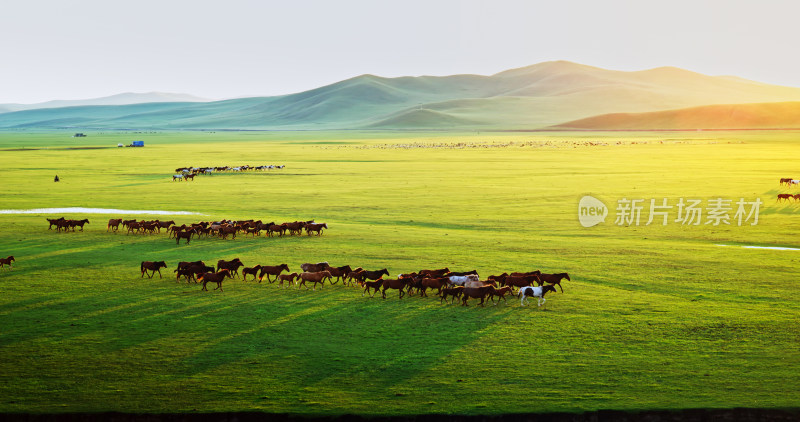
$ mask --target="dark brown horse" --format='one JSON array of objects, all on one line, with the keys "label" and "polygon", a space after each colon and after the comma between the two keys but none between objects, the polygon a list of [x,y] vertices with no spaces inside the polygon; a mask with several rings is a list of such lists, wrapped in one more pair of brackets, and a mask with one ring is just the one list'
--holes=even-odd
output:
[{"label": "dark brown horse", "polygon": [[313,283],[314,291],[316,288],[316,284],[319,283],[324,286],[324,280],[327,278],[329,281],[331,278],[331,274],[327,271],[321,271],[319,272],[304,272],[299,276],[300,281],[298,285],[298,290],[302,286],[309,288],[304,284],[307,282]]},{"label": "dark brown horse", "polygon": [[120,219],[109,219],[107,227],[107,232],[110,230],[114,232],[118,231],[119,227],[122,222],[122,221],[121,217]]},{"label": "dark brown horse", "polygon": [[160,268],[167,268],[166,262],[162,261],[153,262],[149,261],[143,261],[140,265],[141,274],[140,278],[145,276],[144,275],[149,271],[153,272],[147,278],[152,278],[157,270],[159,274],[160,278],[163,278],[160,272]]},{"label": "dark brown horse", "polygon": [[[490,298],[494,304],[494,298],[497,297],[502,298],[505,302],[506,300],[505,295],[509,293],[513,294],[512,287],[510,286],[506,286],[499,288],[495,288],[495,290],[491,293]],[[498,301],[499,303],[499,298]]]},{"label": "dark brown horse", "polygon": [[549,274],[541,273],[539,277],[538,285],[541,286],[546,283],[553,285],[558,285],[563,294],[563,288],[561,285],[561,280],[564,279],[571,281],[570,277],[569,277],[568,273],[563,273]]},{"label": "dark brown horse", "polygon": [[270,280],[270,275],[278,277],[284,269],[285,271],[289,272],[290,270],[287,264],[282,264],[277,266],[261,266],[261,269],[259,277],[259,283],[262,281],[264,276],[267,276],[268,282],[272,283],[276,280]]},{"label": "dark brown horse", "polygon": [[312,224],[307,224],[305,227],[306,233],[310,236],[312,232],[316,232],[319,237],[322,233],[322,230],[328,228],[327,224],[325,223],[310,223]]},{"label": "dark brown horse", "polygon": [[535,282],[540,282],[540,276],[535,274],[531,275],[519,276],[507,276],[504,281],[503,284],[508,286],[521,288],[522,287],[531,286]]},{"label": "dark brown horse", "polygon": [[59,222],[61,222],[65,221],[65,217],[61,217],[57,219],[51,219],[47,218],[47,220],[49,223],[49,224],[48,230],[51,230],[53,226],[57,226],[56,227],[58,231],[59,225],[58,227]]},{"label": "dark brown horse", "polygon": [[331,280],[331,284],[334,284],[340,280],[345,278],[353,269],[348,265],[339,267],[330,267],[327,269],[336,280],[336,281]]},{"label": "dark brown horse", "polygon": [[278,236],[283,236],[288,229],[287,228],[285,224],[278,225],[274,224],[271,225],[266,228],[267,234],[267,235],[271,237],[273,233],[277,233],[280,235]]},{"label": "dark brown horse", "polygon": [[208,291],[206,287],[207,283],[216,283],[217,287],[213,290],[218,290],[223,291],[222,287],[222,283],[226,277],[231,279],[230,272],[226,269],[213,273],[210,272],[201,274],[198,278],[199,281],[202,282],[202,290]]},{"label": "dark brown horse", "polygon": [[15,260],[14,256],[9,256],[6,258],[0,258],[0,268],[2,268],[6,265],[8,265],[10,270],[12,267],[11,263],[16,261]]},{"label": "dark brown horse", "polygon": [[75,227],[79,227],[81,228],[80,232],[84,230],[84,225],[89,223],[89,219],[84,219],[80,220],[68,220],[71,228],[75,231]]},{"label": "dark brown horse", "polygon": [[242,275],[243,281],[247,281],[246,280],[247,275],[253,275],[253,278],[254,282],[257,277],[258,272],[262,269],[262,265],[257,265],[253,267],[246,267],[242,269]]},{"label": "dark brown horse", "polygon": [[320,263],[315,264],[307,263],[301,264],[301,269],[305,272],[315,272],[326,271],[329,269],[330,265],[326,262],[322,262]]},{"label": "dark brown horse", "polygon": [[389,271],[385,268],[381,270],[371,271],[363,271],[362,275],[364,280],[365,279],[372,280],[376,280],[380,278],[384,275],[389,276]]},{"label": "dark brown horse", "polygon": [[288,274],[279,274],[277,277],[280,286],[283,287],[284,282],[287,282],[287,288],[289,284],[290,285],[294,284],[294,280],[297,279],[299,280],[299,274],[295,272]]},{"label": "dark brown horse", "polygon": [[368,294],[370,289],[374,289],[373,293],[369,295],[372,297],[376,294],[383,285],[383,280],[381,279],[377,279],[379,280],[371,281],[364,281],[362,282],[365,287],[364,292],[362,292],[362,298],[366,292]]},{"label": "dark brown horse", "polygon": [[464,286],[456,286],[452,287],[446,287],[441,290],[441,297],[440,302],[446,302],[448,296],[452,296],[450,303],[451,305],[456,298],[460,298],[463,294]]},{"label": "dark brown horse", "polygon": [[441,277],[450,272],[451,271],[447,268],[442,268],[444,269],[430,270],[421,270],[419,271],[419,275],[424,276],[433,277],[431,278]]},{"label": "dark brown horse", "polygon": [[491,285],[487,285],[480,287],[465,287],[463,291],[462,298],[462,306],[468,306],[467,302],[469,298],[481,298],[480,306],[484,306],[484,303],[486,296],[491,295],[495,288]]},{"label": "dark brown horse", "polygon": [[181,276],[185,276],[187,280],[187,283],[193,280],[197,283],[197,277],[201,274],[214,271],[214,266],[207,266],[203,264],[192,263],[188,265],[175,270],[176,274],[176,283]]},{"label": "dark brown horse", "polygon": [[[238,268],[244,266],[244,265],[239,258],[235,258],[230,261],[222,260],[218,260],[217,267],[218,272],[223,269],[227,269],[235,276],[239,276]],[[232,278],[234,277],[229,277]]]},{"label": "dark brown horse", "polygon": [[440,278],[423,278],[421,281],[422,286],[420,289],[422,297],[427,296],[426,290],[429,288],[437,290],[437,295],[442,295],[442,289],[448,286],[449,282],[449,277],[442,277]]},{"label": "dark brown horse", "polygon": [[387,289],[395,289],[399,290],[399,297],[401,300],[405,293],[404,290],[408,285],[411,279],[387,279],[383,280],[382,287],[382,298],[386,300],[386,293],[385,293]]},{"label": "dark brown horse", "polygon": [[194,229],[188,229],[184,231],[179,231],[175,233],[176,239],[176,245],[179,244],[180,240],[182,239],[186,239],[186,242],[187,246],[190,242],[191,238],[195,233],[196,235],[196,230]]}]

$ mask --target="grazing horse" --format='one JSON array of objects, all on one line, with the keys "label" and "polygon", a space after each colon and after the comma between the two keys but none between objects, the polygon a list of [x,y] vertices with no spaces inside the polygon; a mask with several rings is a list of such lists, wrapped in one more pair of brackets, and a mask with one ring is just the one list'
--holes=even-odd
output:
[{"label": "grazing horse", "polygon": [[230,273],[227,269],[224,269],[215,273],[210,272],[201,274],[198,278],[198,281],[202,282],[202,290],[208,291],[206,286],[208,282],[212,282],[217,284],[217,287],[213,290],[218,290],[223,291],[222,287],[222,283],[226,277],[231,278]]},{"label": "grazing horse", "polygon": [[61,217],[57,219],[51,219],[47,218],[47,220],[49,223],[48,231],[49,230],[51,230],[54,225],[55,225],[58,231],[59,226],[59,223],[65,221],[65,217]]},{"label": "grazing horse", "polygon": [[455,286],[453,287],[447,287],[441,290],[441,296],[440,303],[447,301],[447,296],[452,296],[450,303],[451,305],[456,298],[460,298],[462,296],[464,288],[463,286]]},{"label": "grazing horse", "polygon": [[563,288],[561,285],[561,280],[565,278],[570,281],[571,281],[570,277],[569,277],[568,273],[564,273],[548,274],[543,273],[538,275],[540,280],[536,283],[541,287],[543,283],[547,283],[553,285],[558,285],[563,294]]},{"label": "grazing horse", "polygon": [[518,293],[518,296],[521,297],[521,306],[524,306],[527,301],[527,298],[531,297],[535,297],[539,298],[537,305],[540,306],[546,302],[545,295],[548,291],[556,291],[554,285],[548,285],[544,286],[539,286],[535,287],[529,286],[521,288]]},{"label": "grazing horse", "polygon": [[383,280],[382,287],[382,298],[386,300],[386,293],[385,293],[387,289],[399,289],[399,297],[401,300],[404,294],[404,289],[409,283],[410,279],[404,278],[406,279],[389,279]]},{"label": "grazing horse", "polygon": [[371,296],[369,297],[373,297],[383,285],[383,280],[381,279],[377,279],[379,280],[371,281],[364,281],[363,284],[365,287],[364,292],[362,292],[362,298],[366,292],[368,294],[370,289],[374,289],[373,293],[369,295]]},{"label": "grazing horse", "polygon": [[331,281],[331,275],[329,271],[321,271],[319,272],[304,272],[299,276],[300,282],[298,285],[298,290],[302,286],[309,288],[304,284],[308,281],[314,283],[313,288],[316,289],[316,284],[319,283],[324,286],[324,281],[326,278]]},{"label": "grazing horse", "polygon": [[121,223],[122,223],[122,219],[121,218],[119,219],[109,219],[107,227],[107,232],[110,230],[114,232],[118,231],[118,229]]},{"label": "grazing horse", "polygon": [[277,277],[280,286],[283,287],[284,281],[288,282],[286,286],[294,284],[294,280],[297,279],[299,280],[299,274],[295,272],[288,274],[279,274]]},{"label": "grazing horse", "polygon": [[9,256],[6,258],[0,258],[0,268],[2,268],[6,265],[8,265],[10,270],[12,267],[11,263],[16,261],[15,260],[14,256]]},{"label": "grazing horse", "polygon": [[467,302],[469,298],[481,298],[480,306],[484,306],[484,303],[486,296],[491,294],[495,290],[494,286],[490,285],[486,285],[481,287],[466,287],[463,289],[462,300],[462,306],[468,306]]},{"label": "grazing horse", "polygon": [[153,272],[147,278],[152,278],[157,270],[161,279],[163,278],[160,272],[160,268],[167,268],[166,262],[162,261],[153,262],[149,261],[144,261],[140,263],[141,277],[145,277],[143,276],[149,271]]},{"label": "grazing horse", "polygon": [[[238,268],[244,266],[244,265],[239,258],[235,258],[230,261],[222,260],[218,260],[217,267],[217,271],[220,271],[222,269],[226,269],[230,271],[234,276],[239,276]],[[232,278],[234,277],[229,277]]]},{"label": "grazing horse", "polygon": [[179,244],[180,240],[182,239],[186,239],[186,244],[188,245],[192,236],[192,235],[197,233],[195,229],[189,229],[185,231],[179,231],[175,232],[176,240],[176,245]]},{"label": "grazing horse", "polygon": [[794,197],[794,195],[790,194],[778,194],[777,197],[777,202],[779,202],[782,200],[786,200],[793,199]]},{"label": "grazing horse", "polygon": [[306,233],[310,236],[312,232],[316,232],[319,237],[322,233],[322,230],[328,228],[327,224],[325,223],[310,223],[312,224],[307,224],[305,227]]},{"label": "grazing horse", "polygon": [[264,276],[266,275],[269,283],[276,281],[270,279],[270,275],[276,276],[276,277],[280,275],[283,270],[289,272],[290,270],[287,264],[283,264],[276,266],[261,266],[261,270],[259,276],[259,283],[262,281]]},{"label": "grazing horse", "polygon": [[253,267],[246,267],[242,269],[242,275],[243,281],[247,281],[246,280],[247,275],[252,274],[253,278],[254,282],[256,278],[259,271],[260,271],[262,267],[261,265],[257,265]]}]

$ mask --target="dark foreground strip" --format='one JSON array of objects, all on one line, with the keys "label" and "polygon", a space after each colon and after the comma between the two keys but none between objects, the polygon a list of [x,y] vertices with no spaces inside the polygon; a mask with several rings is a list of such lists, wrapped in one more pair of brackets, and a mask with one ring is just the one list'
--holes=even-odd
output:
[{"label": "dark foreground strip", "polygon": [[330,416],[307,416],[251,412],[164,414],[100,413],[30,414],[8,413],[0,415],[2,421],[15,422],[151,422],[254,422],[258,421],[281,422],[466,422],[631,422],[639,421],[656,422],[793,422],[800,421],[800,409],[765,409],[735,408],[733,409],[701,409],[645,411],[631,412],[605,410],[581,413],[510,414],[504,415],[479,415],[475,416],[457,415],[367,416],[350,415]]}]

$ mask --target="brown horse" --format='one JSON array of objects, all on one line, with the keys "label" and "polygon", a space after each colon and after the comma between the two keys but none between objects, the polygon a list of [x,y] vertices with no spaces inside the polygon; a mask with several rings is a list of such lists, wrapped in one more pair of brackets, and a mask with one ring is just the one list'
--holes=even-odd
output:
[{"label": "brown horse", "polygon": [[[339,267],[329,267],[328,270],[331,273],[332,277],[336,278],[336,281],[331,280],[331,284],[334,284],[340,280],[345,278],[353,269],[348,265]],[[343,279],[343,285],[345,282]]]},{"label": "brown horse", "polygon": [[197,277],[201,274],[214,271],[214,267],[210,266],[207,266],[200,261],[199,260],[200,264],[196,263],[191,263],[186,266],[180,267],[173,272],[176,272],[176,283],[181,276],[185,276],[187,280],[187,283],[193,280],[197,283],[198,282]]},{"label": "brown horse", "polygon": [[140,263],[141,277],[143,277],[149,271],[153,272],[147,278],[152,278],[157,270],[161,279],[163,278],[160,272],[160,268],[167,268],[166,262],[162,261],[153,262],[149,261],[144,261]]},{"label": "brown horse", "polygon": [[411,279],[405,279],[389,279],[383,280],[382,287],[382,298],[386,300],[386,293],[385,293],[387,289],[399,289],[399,297],[401,300],[405,293],[404,290],[407,286]]},{"label": "brown horse", "polygon": [[777,202],[779,202],[782,200],[787,200],[787,201],[794,198],[794,195],[790,194],[778,194],[777,197]]},{"label": "brown horse", "polygon": [[61,217],[57,219],[48,219],[50,218],[45,219],[49,222],[49,225],[48,230],[51,230],[53,226],[56,226],[57,230],[58,230],[59,225],[58,227],[59,222],[61,222],[65,221],[65,217]]},{"label": "brown horse", "polygon": [[[499,288],[495,288],[493,292],[491,292],[490,298],[494,304],[494,298],[497,297],[502,298],[505,302],[506,300],[505,295],[510,292],[513,294],[512,287],[510,286],[506,286]],[[499,298],[498,301],[499,303]]]},{"label": "brown horse", "polygon": [[456,298],[460,298],[462,296],[464,288],[463,286],[455,286],[453,287],[446,287],[441,290],[441,296],[440,303],[446,302],[448,296],[452,296],[450,303],[451,305]]},{"label": "brown horse", "polygon": [[179,244],[180,240],[182,239],[186,239],[187,246],[190,242],[192,235],[196,234],[196,230],[194,229],[189,229],[185,231],[180,231],[176,232],[176,245]]},{"label": "brown horse", "polygon": [[277,277],[278,282],[279,280],[279,284],[282,288],[285,281],[287,282],[287,288],[289,284],[290,285],[294,284],[294,280],[297,279],[299,280],[299,274],[295,272],[288,274],[279,274]]},{"label": "brown horse", "polygon": [[420,289],[422,298],[427,296],[426,290],[429,288],[437,290],[437,295],[442,295],[442,289],[448,286],[449,282],[449,277],[442,277],[440,278],[423,278],[421,282],[422,286]]},{"label": "brown horse", "polygon": [[381,270],[371,271],[363,271],[361,275],[362,275],[363,279],[374,280],[381,278],[383,274],[384,275],[389,276],[389,271],[385,268]]},{"label": "brown horse", "polygon": [[306,233],[310,236],[312,232],[316,232],[319,237],[322,233],[322,230],[328,228],[327,224],[325,223],[310,223],[312,224],[307,224],[305,227]]},{"label": "brown horse", "polygon": [[315,272],[326,271],[329,269],[330,265],[326,262],[322,262],[320,263],[315,264],[307,263],[301,264],[301,269],[305,272]]},{"label": "brown horse", "polygon": [[276,281],[270,279],[270,275],[276,276],[276,277],[280,275],[283,270],[289,272],[290,270],[287,264],[283,264],[276,266],[261,266],[261,269],[259,277],[259,283],[262,281],[264,276],[266,275],[269,283]]},{"label": "brown horse", "polygon": [[89,219],[84,219],[80,220],[68,220],[71,228],[75,231],[75,227],[79,227],[82,229],[79,231],[84,231],[84,225],[89,223]]},{"label": "brown horse", "polygon": [[107,227],[107,233],[110,229],[113,232],[117,232],[121,223],[122,223],[122,219],[118,219],[109,219]]},{"label": "brown horse", "polygon": [[231,278],[230,273],[226,268],[222,270],[212,274],[211,272],[201,274],[198,278],[198,281],[202,282],[202,290],[208,291],[206,286],[208,282],[216,283],[217,287],[213,290],[218,290],[223,291],[222,287],[222,283],[226,277]]},{"label": "brown horse", "polygon": [[246,280],[247,275],[252,274],[254,282],[257,277],[258,272],[262,269],[262,265],[257,265],[253,267],[246,267],[242,269],[242,275],[243,281],[247,281]]},{"label": "brown horse", "polygon": [[287,228],[289,232],[290,235],[296,235],[294,234],[300,235],[302,231],[306,224],[305,222],[297,221],[289,223],[283,223]]},{"label": "brown horse", "polygon": [[420,270],[418,274],[424,277],[427,276],[432,278],[441,277],[450,272],[449,268],[442,268],[444,269],[430,270]]},{"label": "brown horse", "polygon": [[362,292],[362,298],[366,292],[368,294],[370,289],[374,289],[373,293],[369,295],[371,296],[369,297],[373,297],[383,285],[383,280],[381,279],[377,279],[379,280],[371,281],[364,281],[362,282],[365,287],[364,292]]},{"label": "brown horse", "polygon": [[508,286],[521,288],[522,287],[531,286],[535,282],[540,282],[540,276],[535,274],[532,275],[522,276],[510,276],[506,277],[504,281],[504,285]]},{"label": "brown horse", "polygon": [[570,277],[569,277],[568,273],[564,273],[548,274],[543,273],[538,276],[540,280],[536,283],[541,286],[545,283],[552,285],[558,285],[563,294],[563,288],[561,285],[561,280],[564,279],[571,281]]},{"label": "brown horse", "polygon": [[280,235],[278,236],[283,236],[287,230],[287,228],[285,224],[278,225],[274,224],[267,226],[266,232],[267,230],[267,235],[271,237],[273,233],[277,233]]},{"label": "brown horse", "polygon": [[484,303],[486,296],[491,294],[495,290],[494,286],[490,285],[486,285],[481,287],[465,287],[463,291],[462,298],[462,306],[468,306],[467,302],[469,298],[481,298],[480,306],[484,306]]},{"label": "brown horse", "polygon": [[6,258],[0,258],[0,268],[2,268],[6,265],[8,265],[10,270],[12,267],[11,263],[16,261],[15,260],[14,256],[9,256]]},{"label": "brown horse", "polygon": [[298,290],[302,286],[308,288],[305,284],[307,281],[313,283],[314,283],[313,288],[316,289],[316,284],[319,283],[324,286],[324,280],[327,278],[329,281],[331,279],[331,275],[329,271],[321,271],[319,272],[304,272],[299,276],[300,282],[298,285]]},{"label": "brown horse", "polygon": [[[244,266],[244,265],[239,258],[235,258],[230,261],[222,260],[218,260],[217,267],[217,271],[220,271],[222,269],[226,269],[230,271],[234,276],[239,276],[238,268]],[[232,278],[234,277],[229,277]]]}]

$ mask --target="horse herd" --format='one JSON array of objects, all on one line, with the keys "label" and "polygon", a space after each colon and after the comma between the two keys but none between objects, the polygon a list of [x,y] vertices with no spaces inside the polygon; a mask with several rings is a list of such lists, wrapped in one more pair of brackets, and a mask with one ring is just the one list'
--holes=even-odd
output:
[{"label": "horse herd", "polygon": [[[223,220],[211,222],[203,221],[196,223],[178,225],[172,220],[167,221],[153,220],[142,220],[115,218],[108,221],[107,232],[118,232],[121,226],[128,234],[161,234],[161,229],[165,229],[178,245],[181,239],[185,239],[187,245],[192,238],[215,236],[225,239],[230,237],[234,240],[237,234],[260,236],[263,230],[268,237],[290,235],[302,235],[303,230],[309,236],[313,234],[321,236],[323,230],[328,228],[327,223],[317,223],[313,220],[288,222],[277,224],[273,222],[265,223],[261,220]],[[55,225],[57,231],[74,231],[77,226],[83,231],[84,224],[90,223],[88,219],[78,220],[71,220],[61,217],[57,219],[46,219],[50,224],[47,230],[51,230]]]},{"label": "horse herd", "polygon": [[175,169],[175,173],[172,177],[172,181],[194,180],[195,175],[209,175],[218,172],[231,172],[254,171],[260,171],[276,169],[283,169],[286,165],[263,165],[257,166],[244,165],[240,166],[229,166],[207,167],[184,167]]},{"label": "horse herd", "polygon": [[81,232],[84,230],[84,225],[89,223],[88,219],[75,220],[71,219],[66,219],[63,217],[61,217],[57,219],[46,219],[49,223],[48,231],[50,230],[55,226],[57,231],[61,232],[62,231],[66,232],[70,230],[74,232],[76,227],[80,227]]},{"label": "horse herd", "polygon": [[[571,280],[568,273],[545,274],[540,271],[503,273],[481,281],[477,271],[453,272],[446,268],[432,270],[424,269],[414,273],[401,274],[395,279],[387,278],[389,273],[387,269],[369,271],[360,267],[353,269],[349,265],[334,267],[325,262],[301,264],[301,273],[291,271],[287,264],[245,266],[239,258],[228,261],[219,259],[215,268],[202,261],[181,261],[174,271],[177,283],[183,278],[188,283],[193,281],[202,284],[201,290],[208,291],[207,284],[212,283],[216,285],[215,290],[223,291],[223,280],[241,276],[246,283],[248,276],[252,276],[252,280],[261,283],[265,277],[269,283],[277,282],[282,287],[296,286],[308,290],[310,284],[314,291],[317,285],[323,286],[326,279],[332,286],[341,281],[344,286],[357,286],[363,288],[362,297],[368,294],[371,298],[380,291],[382,298],[386,299],[386,290],[398,290],[399,298],[416,295],[427,297],[427,290],[436,291],[441,303],[449,300],[450,305],[458,298],[465,307],[470,298],[479,299],[482,307],[488,297],[494,304],[496,298],[505,300],[506,294],[516,294],[524,307],[529,297],[537,297],[539,307],[545,303],[545,295],[549,292],[556,292],[557,285],[563,294],[562,279]],[[161,268],[167,269],[165,261],[142,261],[140,267],[141,277],[152,278],[157,271],[162,278]]]}]

